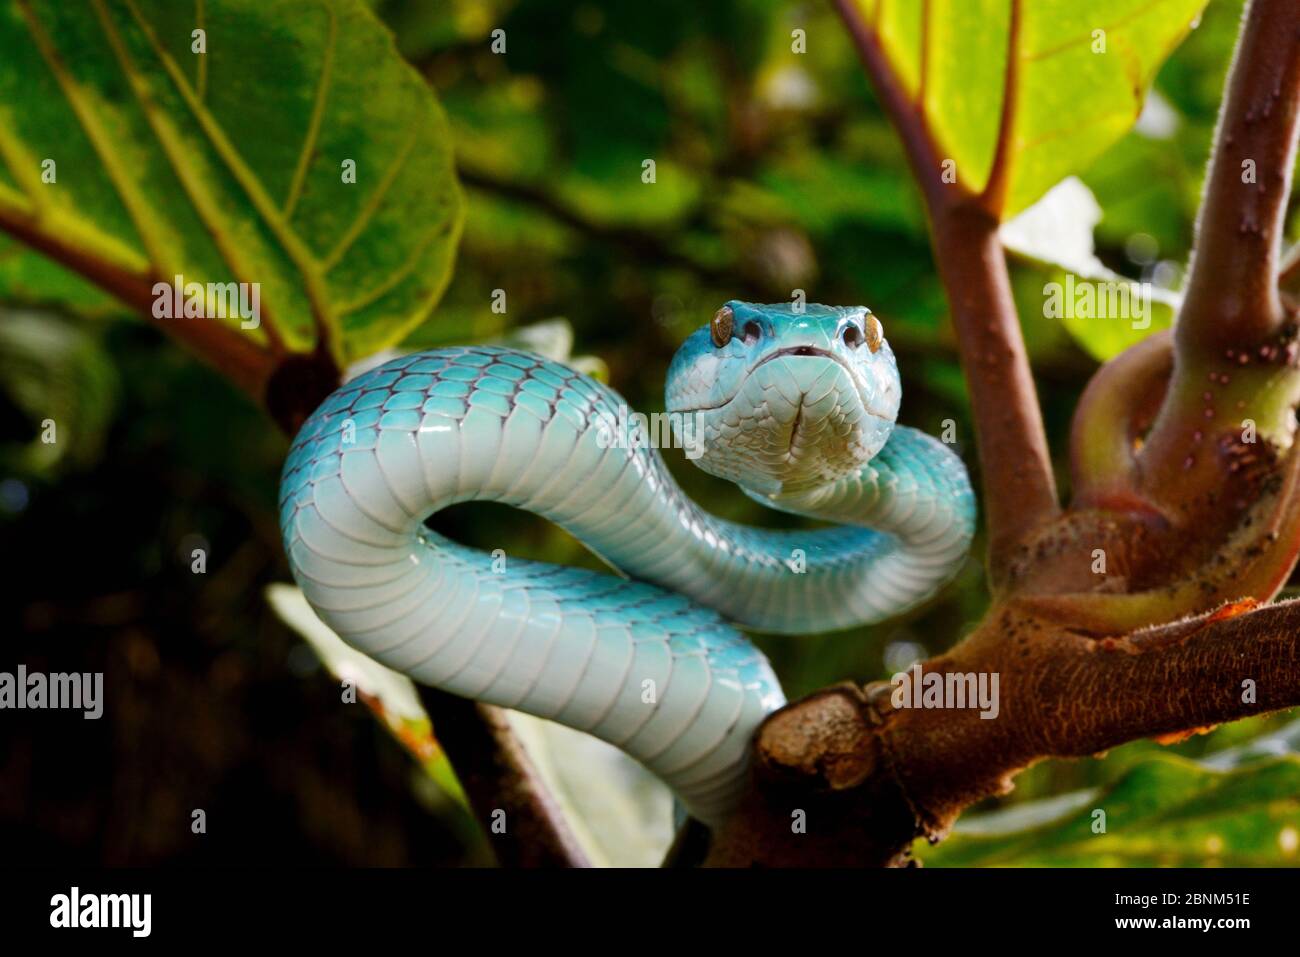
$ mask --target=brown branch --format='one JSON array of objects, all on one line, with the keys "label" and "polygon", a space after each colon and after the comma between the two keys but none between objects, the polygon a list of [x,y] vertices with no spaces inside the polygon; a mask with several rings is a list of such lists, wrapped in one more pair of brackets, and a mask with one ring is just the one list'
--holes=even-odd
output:
[{"label": "brown branch", "polygon": [[[720,830],[707,862],[716,865],[890,865],[904,862],[915,837],[942,838],[962,810],[981,799],[1010,791],[1012,777],[1033,763],[1053,757],[1085,757],[1135,739],[1182,732],[1300,704],[1300,602],[1286,602],[1247,611],[1235,607],[1116,639],[1093,639],[1046,627],[1040,619],[1013,608],[1006,609],[946,656],[924,663],[924,675],[999,675],[998,715],[985,720],[978,709],[893,708],[891,685],[841,686],[814,694],[770,716],[757,733],[755,783],[740,811]],[[1005,655],[1005,643],[1033,645],[1029,655]],[[806,833],[791,831],[793,812],[804,811]]]},{"label": "brown branch", "polygon": [[[914,175],[926,200],[936,262],[949,302],[971,400],[983,480],[983,499],[989,536],[989,568],[995,587],[1002,583],[1008,562],[1030,533],[1060,513],[1044,425],[1011,291],[1004,251],[998,237],[998,218],[959,183],[944,183],[941,159],[921,113],[901,87],[872,28],[864,22],[853,0],[833,0],[849,31],[882,105],[901,138]],[[1004,120],[998,152],[1004,153],[1010,132],[1009,120]],[[1015,52],[1012,36],[1008,55]],[[1012,114],[1009,103],[1003,117]]]},{"label": "brown branch", "polygon": [[504,710],[423,686],[416,686],[432,724],[434,735],[450,760],[501,866],[516,867],[584,867],[591,866],[554,800],[540,778],[528,754],[513,733]]},{"label": "brown branch", "polygon": [[1089,381],[1078,402],[1070,432],[1070,461],[1073,508],[1101,507],[1122,510],[1140,506],[1137,495],[1139,484],[1135,442],[1149,429],[1165,393],[1173,363],[1172,332],[1165,330],[1150,336],[1100,367]]},{"label": "brown branch", "polygon": [[1050,455],[1035,387],[1014,304],[997,221],[976,205],[962,204],[932,214],[932,229],[939,272],[948,298],[971,403],[982,477],[983,501],[989,538],[989,570],[995,590],[1002,582],[1005,570],[1024,539],[1060,513]]},{"label": "brown branch", "polygon": [[1285,317],[1276,288],[1277,267],[1295,156],[1297,119],[1300,108],[1300,27],[1293,0],[1251,0],[1246,10],[1216,134],[1177,333],[1179,352],[1214,353],[1229,345],[1260,341],[1277,332]]},{"label": "brown branch", "polygon": [[1175,364],[1166,398],[1138,459],[1146,493],[1174,522],[1190,527],[1209,527],[1233,516],[1217,505],[1232,462],[1214,450],[1230,446],[1248,424],[1267,449],[1284,450],[1291,442],[1293,410],[1300,393],[1294,320],[1278,292],[1278,260],[1300,124],[1300,25],[1289,0],[1250,0],[1228,78],[1209,169],[1186,292],[1175,327]]},{"label": "brown branch", "polygon": [[1090,706],[1060,713],[1060,720],[1039,724],[1031,740],[1040,741],[1042,756],[1088,756],[1136,739],[1177,733],[1300,705],[1300,601],[1286,601],[1247,610],[1236,604],[1205,615],[1135,632],[1126,638],[1089,642],[1072,668],[1055,668],[1044,662],[1029,677],[1029,694],[1045,701],[1088,701]]}]

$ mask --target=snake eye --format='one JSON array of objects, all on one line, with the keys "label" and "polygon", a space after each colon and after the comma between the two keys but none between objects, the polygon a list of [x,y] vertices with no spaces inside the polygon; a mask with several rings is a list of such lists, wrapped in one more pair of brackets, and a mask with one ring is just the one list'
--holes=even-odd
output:
[{"label": "snake eye", "polygon": [[866,342],[872,353],[878,352],[883,342],[883,329],[878,319],[873,315],[868,314],[864,320]]},{"label": "snake eye", "polygon": [[710,325],[712,342],[717,348],[722,348],[731,340],[734,326],[734,312],[729,306],[724,306],[715,313]]}]

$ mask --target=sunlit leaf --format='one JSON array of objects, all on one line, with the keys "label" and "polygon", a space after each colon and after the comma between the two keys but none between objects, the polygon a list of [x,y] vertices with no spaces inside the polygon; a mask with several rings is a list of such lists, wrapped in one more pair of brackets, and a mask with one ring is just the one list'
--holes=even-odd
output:
[{"label": "sunlit leaf", "polygon": [[1005,219],[1026,208],[1063,177],[1083,170],[1134,124],[1157,68],[1191,27],[1208,0],[976,0],[928,0],[924,3],[887,0],[855,0],[862,17],[877,36],[905,94],[918,103],[941,158],[954,160],[957,180],[975,194],[983,193],[998,162],[1003,165],[1005,188],[990,203]]}]

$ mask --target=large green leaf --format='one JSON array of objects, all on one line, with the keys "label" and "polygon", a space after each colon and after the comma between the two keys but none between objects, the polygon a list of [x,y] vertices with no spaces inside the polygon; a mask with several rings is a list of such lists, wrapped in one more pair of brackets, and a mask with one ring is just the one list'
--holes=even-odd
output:
[{"label": "large green leaf", "polygon": [[[292,350],[308,350],[325,329],[341,362],[396,342],[428,313],[447,283],[463,213],[447,124],[429,89],[395,51],[392,39],[361,0],[233,0],[193,4],[162,0],[0,0],[0,226],[86,271],[128,286],[161,281],[260,283],[261,327],[248,333],[264,341],[269,324]],[[43,181],[44,161],[53,160],[54,182]],[[345,182],[344,163],[355,162],[355,183]],[[200,29],[207,52],[193,53]]]},{"label": "large green leaf", "polygon": [[[1132,764],[1107,785],[963,819],[949,838],[933,849],[919,844],[916,851],[928,866],[1199,866],[1210,864],[1237,866],[1300,865],[1300,724],[1299,720],[1273,734],[1197,761],[1157,753]],[[1104,812],[1105,833],[1094,831],[1099,811]]]},{"label": "large green leaf", "polygon": [[927,0],[855,0],[865,22],[874,30],[906,95],[920,101],[922,114],[942,158],[955,160],[958,180],[975,194],[985,190],[1001,141],[1005,139],[1006,189],[998,206],[1004,219],[1027,207],[1063,177],[1084,169],[1133,125],[1140,112],[1143,96],[1157,69],[1193,24],[1208,0]]}]

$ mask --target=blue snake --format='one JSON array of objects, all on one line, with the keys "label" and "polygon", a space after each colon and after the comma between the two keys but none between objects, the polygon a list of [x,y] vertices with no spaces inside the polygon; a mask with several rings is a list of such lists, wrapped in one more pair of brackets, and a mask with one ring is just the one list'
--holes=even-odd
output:
[{"label": "blue snake", "polygon": [[[818,530],[766,531],[717,519],[686,498],[653,446],[655,436],[612,389],[561,364],[522,351],[486,346],[447,348],[402,356],[345,383],[312,414],[292,443],[280,485],[280,524],[293,575],[318,615],[353,647],[419,682],[556,721],[612,742],[664,779],[694,817],[715,825],[732,810],[744,786],[751,737],[761,720],[785,701],[768,661],[734,625],[788,635],[847,628],[895,616],[932,596],[962,565],[974,531],[975,504],[966,469],[953,450],[922,432],[895,424],[902,392],[896,361],[877,318],[866,308],[729,302],[681,345],[666,375],[666,420],[696,466],[731,481],[764,506],[839,524]],[[627,578],[481,552],[434,534],[424,522],[436,510],[467,500],[496,501],[534,512],[564,527]]]}]

